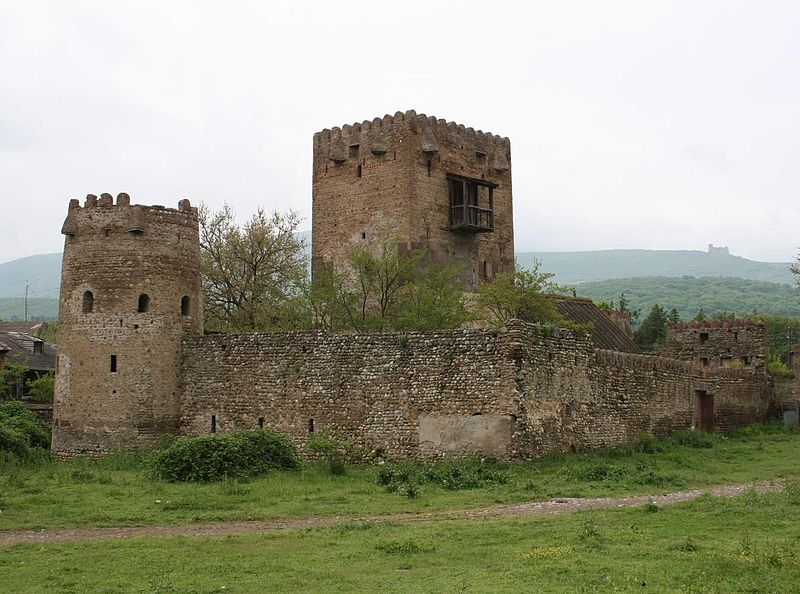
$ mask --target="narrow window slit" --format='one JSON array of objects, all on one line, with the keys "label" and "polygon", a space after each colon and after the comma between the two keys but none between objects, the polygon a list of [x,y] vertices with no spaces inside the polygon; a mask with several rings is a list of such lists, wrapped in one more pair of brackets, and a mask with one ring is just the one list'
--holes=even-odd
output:
[{"label": "narrow window slit", "polygon": [[140,294],[138,301],[138,313],[144,313],[148,311],[150,303],[150,297],[146,294]]}]

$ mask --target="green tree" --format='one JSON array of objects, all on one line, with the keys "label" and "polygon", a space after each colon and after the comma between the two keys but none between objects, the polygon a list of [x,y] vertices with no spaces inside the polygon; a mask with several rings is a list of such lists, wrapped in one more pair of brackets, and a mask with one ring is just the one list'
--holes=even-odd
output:
[{"label": "green tree", "polygon": [[450,329],[461,327],[470,317],[465,302],[464,292],[459,277],[459,268],[452,266],[442,267],[429,262],[425,267],[419,267],[412,282],[405,287],[396,325],[398,329],[411,330],[427,330]]},{"label": "green tree", "polygon": [[227,331],[262,331],[297,326],[297,306],[306,272],[307,264],[301,240],[297,239],[295,232],[300,221],[299,215],[294,212],[268,214],[261,208],[243,225],[236,224],[234,214],[227,204],[218,212],[211,212],[204,204],[199,210],[205,318],[206,328]]},{"label": "green tree", "polygon": [[29,394],[35,401],[45,403],[52,403],[54,398],[54,373],[50,371],[32,380],[28,380],[26,384]]},{"label": "green tree", "polygon": [[696,314],[692,319],[692,321],[700,323],[708,320],[708,317],[705,312],[703,308],[701,307]]},{"label": "green tree", "polygon": [[397,238],[387,233],[376,244],[359,246],[353,249],[349,255],[349,270],[345,273],[344,290],[340,291],[340,302],[352,328],[359,331],[374,330],[380,331],[391,329],[399,311],[403,291],[414,279],[418,264],[425,254],[425,250],[416,250],[406,253],[398,249]]},{"label": "green tree", "polygon": [[792,348],[800,343],[800,319],[792,317],[782,316],[761,316],[766,325],[770,358],[781,361],[788,369],[789,359],[789,354]]},{"label": "green tree", "polygon": [[23,361],[14,360],[8,358],[0,369],[0,396],[7,399],[20,398],[23,392],[25,376],[29,370],[27,363]]},{"label": "green tree", "polygon": [[533,322],[547,322],[558,323],[564,321],[557,308],[553,296],[563,294],[565,289],[553,282],[554,273],[541,271],[541,263],[535,260],[530,270],[524,270],[517,266],[514,272],[498,273],[492,281],[482,283],[478,288],[476,301],[486,321],[499,325],[515,318]]},{"label": "green tree", "polygon": [[[630,306],[629,301],[626,297],[623,291],[619,296],[619,311],[620,311],[628,315],[631,322],[634,324],[637,322],[640,316],[640,309],[632,309]],[[612,305],[613,307],[613,300]]]},{"label": "green tree", "polygon": [[324,265],[315,269],[313,282],[307,285],[304,293],[313,327],[327,331],[346,330],[369,331],[404,330],[431,330],[460,327],[469,317],[456,267],[443,267],[431,262],[425,262],[425,250],[406,251],[397,248],[399,243],[395,232],[386,230],[375,234],[380,238],[377,242],[357,246],[352,250],[344,266]]},{"label": "green tree", "polygon": [[800,289],[800,255],[798,255],[796,259],[796,263],[790,267],[791,272],[795,275],[797,285]]},{"label": "green tree", "polygon": [[676,308],[672,308],[669,313],[668,315],[668,319],[669,323],[676,324],[681,322],[681,318],[679,313],[677,309]]},{"label": "green tree", "polygon": [[666,338],[666,326],[668,321],[668,317],[664,309],[656,304],[652,308],[648,314],[644,319],[634,334],[634,339],[643,351],[652,351],[657,350],[663,346]]}]

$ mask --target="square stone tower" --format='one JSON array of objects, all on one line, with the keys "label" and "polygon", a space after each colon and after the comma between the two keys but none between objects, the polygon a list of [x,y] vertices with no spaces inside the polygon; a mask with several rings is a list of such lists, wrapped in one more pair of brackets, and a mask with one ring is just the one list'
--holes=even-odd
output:
[{"label": "square stone tower", "polygon": [[514,264],[510,140],[412,111],[317,132],[313,142],[312,264],[314,268],[324,263],[342,264],[352,248],[360,243],[378,240],[388,230],[398,239],[400,251],[426,247],[428,259],[441,265],[454,264],[459,265],[466,291],[474,290],[481,280],[489,280],[499,271],[512,271]]}]

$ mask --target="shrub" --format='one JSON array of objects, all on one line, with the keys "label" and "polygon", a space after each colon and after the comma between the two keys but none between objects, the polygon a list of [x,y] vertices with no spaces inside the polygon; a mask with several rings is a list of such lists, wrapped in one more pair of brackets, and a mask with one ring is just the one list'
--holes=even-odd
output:
[{"label": "shrub", "polygon": [[446,460],[436,463],[421,464],[410,461],[405,461],[398,463],[388,463],[379,469],[376,476],[376,482],[390,492],[400,491],[405,497],[414,498],[419,495],[419,484],[426,483],[450,490],[459,490],[479,488],[495,484],[504,484],[508,482],[508,476],[506,470],[494,460],[474,457]]},{"label": "shrub", "polygon": [[34,413],[28,410],[21,402],[13,400],[0,403],[0,451],[10,452],[18,457],[24,457],[30,454],[32,448],[48,449],[50,444],[50,433],[46,425],[39,420]]},{"label": "shrub", "polygon": [[27,456],[29,452],[29,446],[28,441],[23,434],[8,427],[0,423],[0,452],[8,452],[19,458]]},{"label": "shrub", "polygon": [[693,448],[713,448],[718,440],[717,436],[706,431],[694,430],[684,430],[674,432],[670,438],[677,444]]},{"label": "shrub", "polygon": [[635,445],[635,449],[640,452],[647,453],[655,453],[663,451],[666,449],[666,445],[663,441],[658,439],[651,434],[645,432],[641,434],[640,439]]},{"label": "shrub", "polygon": [[296,450],[288,438],[274,431],[261,429],[248,431],[239,431],[195,437],[179,437],[170,445],[153,453],[153,472],[156,477],[175,482],[206,482],[228,478],[245,479],[263,474],[275,469],[293,468],[299,465]]},{"label": "shrub", "polygon": [[54,373],[51,371],[33,380],[28,380],[26,383],[30,396],[37,402],[48,403],[52,403],[54,398]]},{"label": "shrub", "polygon": [[358,461],[363,457],[351,441],[339,438],[334,432],[325,430],[311,435],[307,443],[307,447],[310,452],[320,454],[327,462],[331,473],[337,475],[345,474],[345,463]]},{"label": "shrub", "polygon": [[568,470],[568,474],[571,474],[573,478],[583,481],[596,482],[605,481],[613,483],[621,482],[624,478],[625,472],[623,468],[618,466],[601,462],[575,466]]}]

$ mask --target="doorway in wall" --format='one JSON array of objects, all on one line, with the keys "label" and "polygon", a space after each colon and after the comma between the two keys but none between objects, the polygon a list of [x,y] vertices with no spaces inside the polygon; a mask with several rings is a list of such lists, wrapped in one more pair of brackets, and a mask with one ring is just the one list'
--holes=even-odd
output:
[{"label": "doorway in wall", "polygon": [[693,424],[696,429],[708,431],[713,431],[714,427],[714,406],[713,395],[708,393],[704,390],[695,390],[694,399],[694,415]]}]

